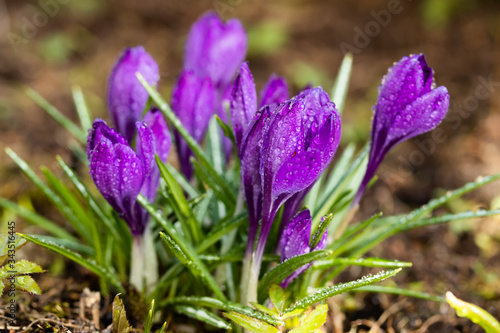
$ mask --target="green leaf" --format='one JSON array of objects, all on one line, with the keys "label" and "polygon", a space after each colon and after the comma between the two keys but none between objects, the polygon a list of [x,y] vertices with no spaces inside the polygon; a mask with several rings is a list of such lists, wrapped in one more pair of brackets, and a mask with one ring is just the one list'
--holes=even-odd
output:
[{"label": "green leaf", "polygon": [[32,277],[27,275],[24,275],[20,276],[16,276],[14,284],[20,289],[26,291],[32,294],[39,295],[41,295],[41,291],[38,285]]},{"label": "green leaf", "polygon": [[292,306],[285,310],[285,312],[289,312],[301,308],[303,309],[308,307],[315,303],[325,300],[331,297],[357,288],[384,280],[395,275],[401,271],[401,268],[397,269],[384,271],[378,273],[374,275],[369,275],[357,280],[345,283],[338,284],[330,287],[322,288],[318,290],[314,293],[302,299],[295,302]]},{"label": "green leaf", "polygon": [[271,309],[265,306],[255,302],[250,302],[250,303],[253,307],[259,311],[271,316],[277,316],[278,314],[277,310],[275,308]]},{"label": "green leaf", "polygon": [[270,287],[269,290],[269,297],[274,306],[280,315],[281,314],[282,314],[284,309],[285,301],[285,294],[283,289],[277,284],[273,283]]},{"label": "green leaf", "polygon": [[115,297],[113,303],[113,311],[112,315],[113,319],[113,333],[128,333],[132,331],[132,328],[127,320],[125,308],[123,302],[120,298],[118,293]]},{"label": "green leaf", "polygon": [[465,317],[469,319],[475,323],[479,325],[488,333],[496,333],[500,332],[500,323],[490,314],[483,309],[473,304],[466,302],[455,297],[449,290],[446,294],[446,299],[449,304],[454,308],[458,316]]},{"label": "green leaf", "polygon": [[27,260],[21,260],[16,262],[13,264],[9,264],[4,266],[0,268],[0,278],[9,276],[14,275],[28,274],[35,273],[41,273],[45,271],[38,265]]},{"label": "green leaf", "polygon": [[62,199],[49,188],[35,173],[24,160],[23,160],[14,152],[10,148],[6,148],[6,152],[12,159],[21,169],[25,174],[50,200],[58,209],[71,223],[75,228],[76,230],[80,232],[89,243],[91,243],[91,237],[87,230],[80,226],[80,222],[68,206],[64,203]]},{"label": "green leaf", "polygon": [[[53,222],[38,214],[28,209],[6,199],[0,197],[0,206],[1,206],[14,212],[25,219],[31,222],[31,223],[40,227],[46,231],[60,238],[76,241],[78,241],[77,239],[63,228],[59,226]],[[0,260],[1,263],[1,257]]]},{"label": "green leaf", "polygon": [[100,277],[110,282],[114,286],[121,292],[124,292],[124,288],[119,281],[114,272],[111,272],[107,269],[99,265],[94,261],[90,259],[82,257],[80,254],[71,251],[67,249],[62,246],[52,243],[44,241],[34,236],[30,236],[25,234],[16,233],[21,237],[31,242],[48,249],[54,252],[62,255],[86,268],[98,275]]},{"label": "green leaf", "polygon": [[33,89],[29,87],[25,87],[25,92],[28,96],[54,119],[61,125],[66,129],[77,139],[84,144],[86,143],[87,135],[85,131],[80,128],[76,125],[53,106],[49,103]]},{"label": "green leaf", "polygon": [[208,127],[206,134],[206,144],[208,152],[208,157],[215,171],[220,174],[223,172],[225,163],[225,155],[223,150],[222,139],[220,134],[220,130],[215,117],[212,117],[209,122]]},{"label": "green leaf", "polygon": [[318,244],[319,244],[333,217],[333,214],[329,214],[326,218],[322,219],[319,224],[317,228],[314,232],[312,237],[311,238],[310,243],[310,247],[311,249],[315,249]]},{"label": "green leaf", "polygon": [[328,305],[322,304],[316,307],[314,311],[307,315],[301,322],[300,326],[293,329],[288,333],[309,333],[314,331],[320,328],[326,322],[328,311]]},{"label": "green leaf", "polygon": [[145,324],[143,333],[150,333],[152,325],[155,312],[155,302],[154,298],[151,302],[151,306],[147,316]]},{"label": "green leaf", "polygon": [[280,283],[292,273],[299,268],[303,266],[316,260],[324,259],[331,255],[331,251],[314,251],[309,253],[293,257],[282,263],[281,263],[265,274],[262,278],[259,283],[258,289],[259,301],[261,303],[265,300],[268,286],[274,283]]},{"label": "green leaf", "polygon": [[214,191],[214,195],[228,207],[233,207],[233,203],[234,198],[231,192],[228,189],[227,191],[220,187],[217,183],[202,166],[200,163],[193,158],[191,158],[191,163],[193,164],[193,168],[196,175],[201,178],[204,183]]},{"label": "green leaf", "polygon": [[173,307],[175,311],[189,317],[208,324],[218,328],[227,330],[231,328],[229,324],[217,316],[203,308],[190,306],[186,305],[177,305]]},{"label": "green leaf", "polygon": [[242,226],[247,222],[248,216],[246,211],[230,219],[221,222],[215,226],[211,232],[204,236],[204,238],[201,242],[196,248],[196,250],[199,254],[203,252],[231,231]]},{"label": "green leaf", "polygon": [[342,113],[344,107],[349,85],[350,78],[352,69],[353,57],[352,53],[347,53],[344,57],[342,62],[338,73],[331,93],[331,99],[335,104],[340,114]]},{"label": "green leaf", "polygon": [[167,322],[165,321],[161,327],[158,333],[164,333],[165,330],[167,326]]},{"label": "green leaf", "polygon": [[1,279],[0,280],[0,297],[2,297],[4,288],[5,288],[5,285]]},{"label": "green leaf", "polygon": [[229,311],[238,313],[266,322],[271,325],[278,326],[283,325],[283,322],[277,318],[275,318],[266,314],[255,310],[249,307],[243,306],[237,303],[230,302],[226,301],[221,301],[217,299],[209,297],[188,297],[183,296],[179,297],[168,299],[162,303],[163,306],[168,305],[184,304],[188,304],[197,307],[206,307],[213,308],[221,310],[228,312]]},{"label": "green leaf", "polygon": [[188,195],[191,198],[195,198],[199,196],[200,196],[200,194],[198,190],[193,187],[183,174],[177,171],[173,166],[169,164],[165,164],[168,170],[177,182]]},{"label": "green leaf", "polygon": [[342,265],[347,265],[369,267],[397,268],[411,267],[413,263],[409,262],[403,262],[395,260],[389,260],[377,258],[335,258],[333,259],[322,260],[316,261],[313,265],[313,269],[323,270],[329,268],[333,266]]},{"label": "green leaf", "polygon": [[48,182],[60,197],[66,207],[71,210],[77,222],[72,225],[85,240],[96,247],[96,248],[100,246],[100,240],[98,236],[93,234],[91,230],[92,229],[91,224],[95,223],[93,217],[88,215],[87,211],[73,194],[59,178],[54,175],[51,171],[44,167],[42,167],[42,171]]},{"label": "green leaf", "polygon": [[255,318],[250,317],[243,314],[234,312],[228,313],[223,313],[224,316],[230,319],[235,322],[235,323],[252,332],[259,333],[279,333],[280,331],[279,329]]},{"label": "green leaf", "polygon": [[98,218],[103,222],[105,226],[113,236],[116,239],[121,241],[126,244],[131,244],[131,236],[130,232],[127,233],[119,232],[116,225],[115,221],[108,215],[104,211],[91,194],[88,188],[81,182],[79,178],[74,172],[64,161],[60,156],[56,156],[56,159],[61,167],[75,187],[82,197],[85,199],[89,206]]},{"label": "green leaf", "polygon": [[17,250],[19,249],[27,243],[26,240],[25,240],[21,238],[16,235],[2,234],[0,234],[0,264],[4,264],[2,263],[7,259],[9,252],[9,250]]},{"label": "green leaf", "polygon": [[81,88],[78,86],[74,86],[72,90],[73,99],[75,104],[76,109],[83,131],[85,132],[92,128],[92,124],[91,117],[86,104]]},{"label": "green leaf", "polygon": [[231,140],[234,146],[236,146],[235,137],[234,138],[234,133],[231,127],[227,124],[217,115],[215,115],[215,118],[217,122],[222,129],[225,136]]},{"label": "green leaf", "polygon": [[304,311],[305,313],[306,309],[295,309],[295,310],[285,313],[281,316],[281,319],[284,320],[291,319],[289,318],[295,317],[301,315]]},{"label": "green leaf", "polygon": [[166,190],[168,194],[170,202],[175,213],[180,222],[182,228],[186,236],[192,243],[196,244],[200,242],[202,238],[202,234],[201,227],[194,214],[180,186],[158,156],[156,154],[156,161],[161,174],[167,185]]},{"label": "green leaf", "polygon": [[37,235],[29,234],[35,237],[42,241],[48,242],[49,243],[53,243],[66,248],[70,250],[78,252],[78,253],[86,255],[90,257],[95,257],[95,249],[87,245],[83,244],[78,241],[74,241],[70,239],[66,239],[54,237],[43,235]]},{"label": "green leaf", "polygon": [[355,292],[365,292],[382,293],[399,295],[416,298],[423,299],[436,302],[446,302],[445,298],[439,296],[431,295],[427,293],[411,290],[400,288],[387,286],[373,285],[368,285],[366,286],[362,286],[352,291]]},{"label": "green leaf", "polygon": [[[197,142],[188,132],[181,122],[173,112],[167,102],[162,98],[154,87],[150,86],[140,73],[136,73],[139,80],[155,103],[165,116],[185,140],[199,161],[204,170],[208,173],[215,183],[227,193],[232,194],[229,186],[222,176],[217,173],[211,165],[207,157]],[[231,205],[235,205],[236,201],[233,195],[231,202]]]}]

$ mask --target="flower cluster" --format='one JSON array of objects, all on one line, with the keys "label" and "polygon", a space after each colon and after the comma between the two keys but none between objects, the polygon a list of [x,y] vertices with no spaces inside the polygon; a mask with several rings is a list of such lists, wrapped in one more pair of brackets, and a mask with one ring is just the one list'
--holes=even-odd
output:
[{"label": "flower cluster", "polygon": [[[321,87],[307,87],[290,99],[286,80],[273,74],[258,95],[248,62],[244,62],[247,45],[247,37],[240,22],[234,19],[224,23],[215,13],[208,13],[193,25],[186,44],[184,67],[174,86],[171,103],[173,110],[189,134],[198,142],[202,141],[212,116],[217,113],[224,121],[226,114],[225,105],[229,105],[229,118],[234,132],[237,154],[240,160],[241,188],[245,198],[249,223],[245,260],[249,289],[254,288],[258,277],[267,239],[279,209],[284,206],[278,244],[282,261],[308,252],[326,248],[327,231],[314,249],[310,246],[311,214],[308,209],[299,212],[300,205],[311,188],[328,167],[339,145],[341,134],[341,119],[333,101]],[[159,80],[158,65],[142,47],[126,49],[115,66],[109,80],[108,104],[116,130],[107,126],[103,120],[96,120],[89,134],[87,151],[92,178],[104,197],[128,224],[134,235],[142,235],[148,220],[147,212],[137,202],[136,197],[140,193],[154,202],[160,176],[154,161],[155,153],[163,162],[167,159],[171,141],[166,122],[157,109],[151,109],[142,117],[148,102],[148,94],[135,76],[138,71],[150,85],[156,86]],[[423,55],[411,55],[395,64],[382,81],[372,123],[369,160],[366,172],[352,204],[358,203],[384,157],[392,148],[403,141],[433,129],[443,120],[449,105],[449,96],[445,87],[435,87],[432,70],[427,64]],[[181,170],[188,179],[192,179],[191,150],[179,133],[174,131]],[[283,288],[310,266],[305,264],[282,282]],[[231,151],[226,140],[224,150]],[[135,140],[135,151],[131,146]]]}]

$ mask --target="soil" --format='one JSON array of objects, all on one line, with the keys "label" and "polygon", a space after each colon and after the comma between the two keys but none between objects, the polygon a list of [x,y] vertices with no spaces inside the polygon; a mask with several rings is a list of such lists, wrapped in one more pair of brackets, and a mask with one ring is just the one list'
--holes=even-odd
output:
[{"label": "soil", "polygon": [[[49,10],[29,0],[0,1],[0,147],[10,147],[33,166],[45,165],[57,171],[54,155],[59,154],[67,161],[75,161],[66,144],[73,138],[23,94],[24,85],[33,88],[71,119],[77,120],[71,95],[72,84],[81,86],[93,115],[108,119],[105,103],[106,80],[112,65],[124,47],[142,44],[159,63],[161,70],[160,90],[164,96],[170,96],[171,87],[182,65],[183,44],[191,23],[207,10],[218,10],[225,18],[238,17],[252,35],[248,61],[259,88],[273,71],[288,78],[294,92],[311,80],[329,90],[343,56],[342,46],[354,51],[354,64],[347,102],[343,115],[343,144],[353,141],[364,142],[368,139],[371,112],[380,80],[392,63],[409,54],[424,53],[435,74],[437,84],[447,86],[451,96],[450,114],[439,128],[444,134],[439,138],[426,134],[403,144],[390,153],[379,170],[380,179],[366,194],[356,220],[380,211],[387,215],[405,212],[424,203],[441,192],[458,187],[480,176],[497,172],[500,164],[500,114],[499,73],[500,45],[499,2],[491,0],[460,1],[362,0],[355,1],[325,0],[232,0],[198,1],[120,0],[52,1]],[[449,290],[459,297],[483,307],[496,318],[500,318],[500,229],[498,216],[479,220],[423,228],[390,238],[373,251],[370,255],[413,262],[413,266],[394,280],[397,284],[440,295]],[[338,298],[333,301],[328,332],[483,332],[478,326],[455,315],[447,305],[389,295],[360,294]],[[92,318],[84,314],[79,320],[78,302],[85,286],[98,291],[95,276],[29,244],[23,253],[51,271],[37,277],[44,292],[42,297],[23,296],[19,311],[20,322],[37,332],[89,331]],[[11,200],[30,200],[37,210],[57,220],[63,220],[47,207],[47,203],[2,151],[0,155],[0,195]],[[450,211],[500,206],[497,183],[485,187],[448,206]],[[100,329],[109,324],[109,299],[102,299]],[[359,277],[363,272],[352,268],[342,279]],[[33,228],[19,220],[17,226],[19,232],[30,232]],[[3,212],[3,220],[13,218],[9,212]],[[364,39],[358,36],[360,31],[367,31]]]}]

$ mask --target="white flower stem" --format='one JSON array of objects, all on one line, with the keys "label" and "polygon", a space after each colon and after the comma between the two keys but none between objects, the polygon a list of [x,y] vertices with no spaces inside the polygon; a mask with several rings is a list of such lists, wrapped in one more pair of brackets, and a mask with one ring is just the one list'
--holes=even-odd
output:
[{"label": "white flower stem", "polygon": [[153,290],[158,280],[158,263],[153,241],[152,233],[150,224],[148,224],[143,235],[134,236],[132,246],[131,260],[130,283],[141,293],[147,293]]}]

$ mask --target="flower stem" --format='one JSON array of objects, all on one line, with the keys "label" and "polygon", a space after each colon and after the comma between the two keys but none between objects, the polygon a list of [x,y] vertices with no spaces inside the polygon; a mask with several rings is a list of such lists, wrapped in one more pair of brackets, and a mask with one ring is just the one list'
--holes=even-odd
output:
[{"label": "flower stem", "polygon": [[132,246],[130,273],[130,284],[134,287],[140,292],[142,292],[144,284],[143,277],[143,248],[142,250],[143,237],[142,235],[134,236]]},{"label": "flower stem", "polygon": [[158,264],[150,225],[149,223],[142,235],[138,235],[133,237],[131,260],[130,283],[140,292],[148,293],[153,290],[158,280]]}]

